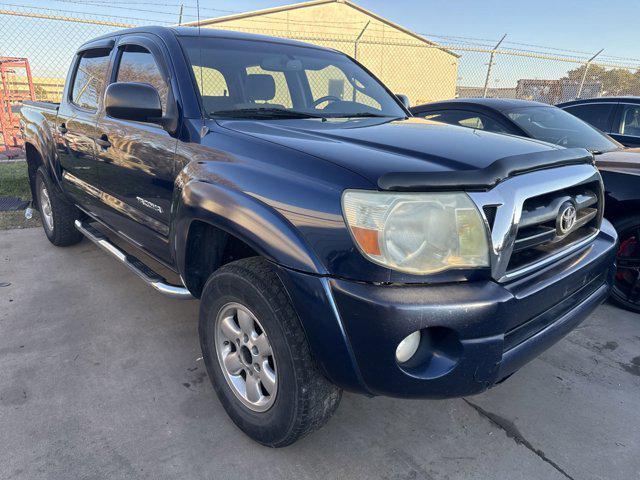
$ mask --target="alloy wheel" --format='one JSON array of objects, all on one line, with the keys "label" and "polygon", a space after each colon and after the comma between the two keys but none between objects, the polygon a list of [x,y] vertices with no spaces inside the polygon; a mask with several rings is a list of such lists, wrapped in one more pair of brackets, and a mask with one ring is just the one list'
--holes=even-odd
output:
[{"label": "alloy wheel", "polygon": [[40,212],[48,231],[51,232],[53,231],[54,223],[53,217],[50,197],[45,184],[43,182],[40,187],[39,195],[40,205]]},{"label": "alloy wheel", "polygon": [[277,370],[271,345],[262,326],[254,314],[246,306],[233,302],[223,306],[217,314],[215,332],[215,342],[218,360],[222,371],[229,386],[237,398],[250,409],[257,412],[263,412],[269,409],[274,403],[277,392]]}]

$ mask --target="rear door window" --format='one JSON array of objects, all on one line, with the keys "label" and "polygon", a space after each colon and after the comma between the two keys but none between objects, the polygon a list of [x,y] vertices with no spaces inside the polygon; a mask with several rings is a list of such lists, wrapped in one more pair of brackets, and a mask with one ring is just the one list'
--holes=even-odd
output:
[{"label": "rear door window", "polygon": [[563,108],[568,112],[604,132],[609,132],[610,122],[611,116],[614,110],[615,104],[613,103],[593,103],[589,104],[577,105]]},{"label": "rear door window", "polygon": [[76,106],[90,110],[97,110],[99,99],[103,92],[109,63],[110,51],[102,49],[86,51],[82,53],[77,65],[71,90],[70,101]]}]

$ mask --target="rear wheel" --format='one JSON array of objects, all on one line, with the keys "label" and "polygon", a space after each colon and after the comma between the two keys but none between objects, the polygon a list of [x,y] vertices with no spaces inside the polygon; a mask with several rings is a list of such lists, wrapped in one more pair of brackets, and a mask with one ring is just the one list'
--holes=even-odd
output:
[{"label": "rear wheel", "polygon": [[614,224],[618,233],[619,239],[619,246],[616,260],[617,264],[617,269],[611,296],[612,301],[623,308],[640,313],[640,216],[633,216],[620,220]]},{"label": "rear wheel", "polygon": [[272,265],[262,258],[253,257],[228,264],[213,273],[204,287],[200,309],[199,333],[204,362],[215,390],[227,413],[238,427],[250,437],[263,445],[279,447],[288,445],[325,424],[338,406],[341,396],[341,390],[324,377],[313,359],[301,325],[287,294]]},{"label": "rear wheel", "polygon": [[75,227],[75,220],[79,218],[79,212],[77,208],[69,202],[51,179],[44,168],[40,167],[37,172],[35,181],[37,206],[42,218],[43,228],[48,239],[56,246],[69,246],[77,243],[82,239],[82,235]]}]

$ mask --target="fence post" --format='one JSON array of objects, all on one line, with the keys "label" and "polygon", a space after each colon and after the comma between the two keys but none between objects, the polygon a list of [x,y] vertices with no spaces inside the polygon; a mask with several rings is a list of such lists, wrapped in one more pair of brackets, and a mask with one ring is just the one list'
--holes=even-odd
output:
[{"label": "fence post", "polygon": [[495,53],[496,51],[504,40],[508,34],[504,34],[500,40],[491,51],[487,71],[483,93],[483,98],[486,98],[487,96],[492,68],[493,66]]},{"label": "fence post", "polygon": [[596,57],[602,53],[604,49],[602,49],[599,51],[594,55],[585,63],[585,68],[578,89],[577,93],[576,98],[581,98],[581,96],[584,85],[589,67],[592,62]]},{"label": "fence post", "polygon": [[179,17],[178,26],[181,26],[183,18],[183,13],[184,5],[182,4],[180,4]]},{"label": "fence post", "polygon": [[[354,44],[354,59],[358,60],[357,59],[358,55],[358,49],[359,43],[363,35],[368,27],[371,21],[367,21],[367,22],[356,38]],[[354,101],[355,103],[356,97],[356,90],[354,86],[352,96],[352,101]]]},{"label": "fence post", "polygon": [[367,21],[367,22],[363,28],[360,32],[355,40],[354,47],[354,59],[358,60],[357,59],[358,53],[358,48],[359,42],[368,27],[371,21]]}]

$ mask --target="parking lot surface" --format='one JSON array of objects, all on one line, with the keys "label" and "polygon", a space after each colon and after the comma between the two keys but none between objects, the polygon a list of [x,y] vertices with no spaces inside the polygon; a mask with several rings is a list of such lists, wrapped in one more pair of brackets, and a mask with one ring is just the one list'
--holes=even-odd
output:
[{"label": "parking lot surface", "polygon": [[286,449],[272,450],[253,443],[232,424],[215,397],[203,367],[197,336],[197,301],[172,301],[149,289],[128,270],[87,241],[63,250],[50,245],[40,229],[0,231],[0,479],[134,479],[138,478],[285,479],[627,479],[640,479],[640,316],[604,304],[572,334],[502,384],[479,396],[443,401],[421,401],[363,397],[346,393],[336,414],[325,428]]}]

